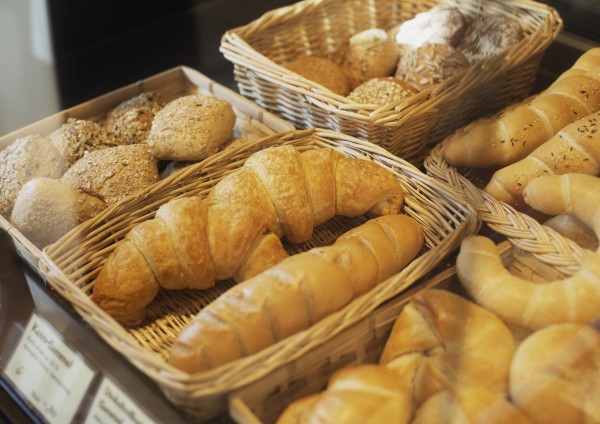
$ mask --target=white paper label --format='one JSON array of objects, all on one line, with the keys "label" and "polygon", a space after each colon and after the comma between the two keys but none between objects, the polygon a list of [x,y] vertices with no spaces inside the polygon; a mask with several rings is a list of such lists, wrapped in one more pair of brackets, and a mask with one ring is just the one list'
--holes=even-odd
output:
[{"label": "white paper label", "polygon": [[37,315],[33,314],[13,355],[7,366],[6,373],[25,398],[36,408],[49,423],[55,424],[62,424],[71,422],[94,376],[94,372],[62,340],[60,334]]},{"label": "white paper label", "polygon": [[93,403],[89,411],[85,424],[108,424],[115,423],[122,424],[126,423],[145,424],[149,424],[154,423],[128,396],[111,381],[107,378],[104,378],[99,388]]}]

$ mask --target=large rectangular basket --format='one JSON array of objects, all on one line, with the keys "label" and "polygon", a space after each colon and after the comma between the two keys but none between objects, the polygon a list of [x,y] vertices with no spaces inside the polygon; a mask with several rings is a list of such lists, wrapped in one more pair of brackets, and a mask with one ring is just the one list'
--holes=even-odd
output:
[{"label": "large rectangular basket", "polygon": [[[544,52],[562,29],[562,19],[552,7],[528,0],[425,0],[421,1],[383,0],[379,1],[347,0],[304,0],[293,5],[273,10],[247,25],[229,30],[223,35],[220,48],[225,57],[234,64],[234,74],[240,93],[290,122],[298,129],[315,127],[328,128],[370,141],[414,164],[420,165],[429,148],[459,127],[477,118],[497,111],[506,105],[526,97],[531,89]],[[357,32],[374,27],[389,29],[421,12],[442,4],[456,7],[469,16],[498,13],[518,19],[527,36],[504,54],[472,66],[444,82],[405,100],[380,106],[358,104],[286,69],[284,65],[303,55],[328,57]]]},{"label": "large rectangular basket", "polygon": [[[480,223],[473,208],[442,185],[407,162],[368,142],[326,129],[294,130],[249,142],[222,151],[199,163],[185,168],[136,196],[111,207],[95,218],[80,225],[54,244],[44,249],[40,267],[50,286],[71,303],[86,321],[112,346],[157,384],[174,404],[180,408],[191,421],[202,421],[226,410],[228,393],[284,368],[292,368],[314,349],[368,315],[381,304],[404,292],[429,272],[458,247],[463,238],[479,231]],[[283,144],[295,146],[299,150],[333,148],[345,155],[375,162],[393,173],[405,189],[404,212],[418,220],[424,228],[425,244],[418,256],[403,270],[339,311],[327,317],[309,329],[288,338],[258,353],[205,372],[189,374],[174,368],[166,362],[169,349],[177,335],[201,308],[233,285],[232,281],[221,281],[211,290],[163,291],[150,306],[147,320],[138,328],[126,329],[90,300],[94,279],[103,263],[133,225],[152,218],[159,207],[171,199],[187,196],[204,195],[222,178],[239,168],[252,153],[268,147]],[[311,241],[298,245],[285,244],[291,254],[317,246],[330,244],[342,233],[364,222],[366,217],[346,218],[338,217],[318,226]]]},{"label": "large rectangular basket", "polygon": [[[136,82],[60,112],[0,137],[0,151],[18,138],[34,134],[45,136],[57,129],[70,118],[84,119],[98,122],[111,110],[119,104],[144,92],[153,91],[159,92],[166,103],[181,96],[197,93],[216,96],[228,101],[233,107],[236,115],[235,136],[251,139],[259,138],[294,129],[291,124],[263,109],[239,94],[217,83],[199,72],[187,67],[183,66],[174,68]],[[0,227],[11,235],[18,252],[30,266],[36,269],[41,255],[40,249],[11,224],[8,218],[0,215]]]}]

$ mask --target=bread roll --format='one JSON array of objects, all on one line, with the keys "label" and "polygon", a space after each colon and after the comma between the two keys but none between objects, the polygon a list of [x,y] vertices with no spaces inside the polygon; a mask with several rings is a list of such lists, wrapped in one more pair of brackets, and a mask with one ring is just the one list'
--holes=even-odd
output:
[{"label": "bread roll", "polygon": [[217,97],[197,94],[180,97],[170,102],[155,115],[147,142],[156,158],[163,160],[180,160],[184,161],[204,159],[213,153],[232,136],[236,118],[233,108],[230,103]]},{"label": "bread roll", "polygon": [[71,166],[88,152],[106,148],[115,146],[115,142],[111,141],[103,128],[95,122],[83,119],[69,118],[66,122],[48,136],[49,141],[56,147],[63,156],[65,160],[65,165],[67,168]]},{"label": "bread roll", "polygon": [[158,181],[158,171],[157,162],[146,144],[133,144],[92,151],[80,159],[64,173],[61,179],[64,183],[83,192],[100,199],[109,205],[117,202],[140,191],[146,187]]},{"label": "bread roll", "polygon": [[524,340],[517,349],[511,366],[510,379],[510,394],[516,404],[536,423],[550,424],[557,423],[600,423],[600,332],[592,327],[581,324],[556,324],[537,331]]},{"label": "bread roll", "polygon": [[47,139],[37,135],[30,135],[15,140],[0,152],[0,214],[8,218],[10,215],[19,191],[26,182],[37,177],[59,178],[65,170],[65,164],[64,159],[60,153]]},{"label": "bread roll", "polygon": [[394,103],[410,97],[417,92],[411,85],[397,78],[391,77],[381,77],[379,78],[373,78],[363,83],[350,92],[348,99],[361,104],[367,104],[386,105],[390,103]]},{"label": "bread roll", "polygon": [[363,365],[341,369],[331,377],[325,392],[299,399],[290,405],[279,418],[277,424],[327,423],[336,424],[370,424],[389,423],[402,424],[410,422],[413,407],[410,393],[395,376],[393,372],[376,365]]},{"label": "bread roll", "polygon": [[575,62],[571,67],[558,76],[557,80],[559,80],[571,76],[584,74],[590,71],[594,68],[600,65],[600,47],[596,47],[588,50],[583,53]]},{"label": "bread roll", "polygon": [[199,289],[211,287],[216,281],[233,277],[240,281],[280,261],[286,254],[281,243],[267,235],[272,232],[278,239],[284,237],[293,242],[306,241],[312,237],[313,228],[336,215],[358,216],[368,212],[377,215],[398,213],[403,201],[403,188],[393,174],[382,167],[370,161],[349,158],[332,149],[315,149],[301,153],[291,146],[280,146],[262,150],[250,156],[243,167],[225,177],[214,186],[206,199],[191,197],[174,200],[160,207],[155,218],[136,225],[108,257],[95,282],[92,298],[110,314],[126,325],[135,325],[143,319],[146,307],[155,297],[160,286],[169,289],[195,288]]},{"label": "bread roll", "polygon": [[170,352],[169,363],[189,373],[200,372],[255,353],[285,338],[308,328],[328,315],[339,310],[386,279],[399,272],[417,255],[423,245],[423,231],[417,221],[405,215],[396,214],[376,218],[344,234],[331,246],[316,248],[289,257],[258,275],[235,286],[201,310],[178,336]]},{"label": "bread roll", "polygon": [[497,316],[481,307],[457,295],[443,290],[431,289],[419,293],[406,305],[395,322],[380,359],[380,364],[396,371],[399,378],[409,381],[417,406],[438,392],[457,386],[475,386],[502,393],[508,388],[508,375],[510,363],[516,347],[511,332]]},{"label": "bread roll", "polygon": [[105,203],[98,199],[81,192],[55,179],[40,177],[27,182],[20,190],[11,214],[10,220],[15,227],[34,244],[40,249],[56,241],[70,230],[82,222],[94,216],[105,208]]},{"label": "bread roll", "polygon": [[593,253],[585,255],[580,270],[569,277],[545,283],[539,283],[518,277],[510,273],[502,263],[496,246],[489,238],[482,236],[474,236],[463,240],[456,263],[457,274],[462,285],[478,304],[496,314],[508,324],[532,330],[538,329],[554,324],[570,322],[575,323],[588,323],[597,317],[600,309],[600,255]]},{"label": "bread roll", "polygon": [[525,34],[518,20],[509,16],[497,14],[479,14],[469,22],[463,37],[457,47],[472,64],[504,53],[524,38]]},{"label": "bread roll", "polygon": [[104,127],[113,144],[122,145],[146,143],[152,124],[154,118],[158,112],[163,106],[162,96],[157,92],[145,92],[136,96],[121,103],[107,114],[104,121]]},{"label": "bread roll", "polygon": [[592,229],[577,218],[571,215],[565,214],[561,214],[547,220],[544,225],[556,231],[562,235],[574,241],[581,246],[590,250],[596,250],[600,247],[599,244],[598,239]]},{"label": "bread roll", "polygon": [[542,175],[561,175],[567,173],[583,173],[593,175],[600,175],[600,111],[582,118],[566,126],[556,134],[537,148],[524,158],[495,172],[484,190],[496,198],[517,208],[525,206],[522,191],[531,180]]},{"label": "bread roll", "polygon": [[346,96],[349,91],[349,83],[342,67],[330,60],[325,58],[313,56],[300,56],[284,67],[324,87],[341,96]]}]

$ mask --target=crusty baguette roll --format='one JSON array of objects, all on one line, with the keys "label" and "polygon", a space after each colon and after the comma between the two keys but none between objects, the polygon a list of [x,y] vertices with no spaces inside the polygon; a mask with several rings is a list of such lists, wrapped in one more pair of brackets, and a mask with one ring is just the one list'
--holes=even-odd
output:
[{"label": "crusty baguette roll", "polygon": [[552,324],[568,322],[581,323],[589,323],[600,315],[600,255],[591,252],[584,257],[581,267],[576,273],[563,279],[542,283],[530,281],[511,274],[502,263],[496,246],[489,238],[482,236],[472,236],[462,242],[456,265],[457,274],[461,283],[478,304],[493,312],[509,324],[532,330],[542,328]]},{"label": "crusty baguette roll", "polygon": [[402,311],[395,322],[380,359],[380,364],[396,371],[400,379],[406,379],[412,387],[414,398],[418,406],[433,395],[443,390],[462,385],[480,387],[499,392],[507,391],[509,367],[516,345],[510,330],[498,317],[481,307],[457,295],[443,290],[432,289],[416,294]]},{"label": "crusty baguette roll", "polygon": [[415,219],[402,214],[395,214],[372,219],[340,236],[333,245],[313,249],[289,257],[258,275],[231,288],[200,311],[178,336],[170,352],[169,362],[176,367],[190,373],[206,370],[257,352],[291,335],[308,328],[326,316],[339,310],[356,298],[404,268],[419,252],[423,243],[423,229]]},{"label": "crusty baguette roll", "polygon": [[592,229],[598,238],[600,234],[600,178],[592,175],[573,173],[569,173],[561,175],[548,175],[539,177],[531,181],[524,190],[524,199],[529,206],[537,210],[550,215],[557,215],[566,213],[575,217]]},{"label": "crusty baguette roll", "polygon": [[215,281],[233,277],[240,281],[261,271],[278,262],[287,255],[278,238],[285,237],[294,243],[309,240],[312,236],[313,228],[336,215],[357,216],[367,212],[382,215],[398,212],[403,202],[403,188],[393,174],[374,162],[347,157],[332,149],[316,149],[301,153],[291,146],[279,146],[260,151],[249,157],[241,168],[225,177],[213,187],[206,199],[195,197],[173,200],[160,207],[155,218],[136,225],[108,257],[95,282],[92,297],[99,305],[123,324],[136,325],[143,319],[146,307],[155,297],[160,287],[168,289],[196,288],[201,289],[213,286]]},{"label": "crusty baguette roll", "polygon": [[566,126],[556,134],[533,151],[526,157],[495,172],[484,190],[499,200],[518,208],[525,206],[522,193],[524,189],[531,180],[542,175],[552,174],[581,173],[596,175],[600,174],[600,111],[582,118]]},{"label": "crusty baguette roll", "polygon": [[575,62],[572,66],[557,77],[557,80],[559,80],[570,76],[583,74],[600,65],[600,47],[595,47],[597,48],[592,48],[583,53]]},{"label": "crusty baguette roll", "polygon": [[517,349],[511,366],[510,379],[510,394],[515,403],[536,423],[544,424],[565,423],[573,424],[594,423],[600,422],[600,334],[596,328],[582,324],[556,324],[537,331],[524,340]]},{"label": "crusty baguette roll", "polygon": [[446,389],[437,393],[426,400],[416,411],[410,424],[432,424],[436,423],[451,424],[532,424],[531,420],[518,408],[508,400],[505,393],[474,386],[456,386],[451,389]]},{"label": "crusty baguette roll", "polygon": [[366,364],[342,369],[333,374],[325,391],[301,398],[290,405],[277,420],[277,424],[306,424],[310,423],[353,424],[373,424],[386,423],[403,424],[409,422],[413,411],[413,404],[410,391],[391,371],[383,367],[371,364]]},{"label": "crusty baguette roll", "polygon": [[464,166],[479,168],[508,165],[523,158],[567,125],[582,117],[600,111],[600,66],[584,74],[570,76],[556,81],[544,91],[525,102],[509,107],[497,116],[478,120],[460,129],[450,136],[444,151],[444,157],[448,163],[454,166]]}]

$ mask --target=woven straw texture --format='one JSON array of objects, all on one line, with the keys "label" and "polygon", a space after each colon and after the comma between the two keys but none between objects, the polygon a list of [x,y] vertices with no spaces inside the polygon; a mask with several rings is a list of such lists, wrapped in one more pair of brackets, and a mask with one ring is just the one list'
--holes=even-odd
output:
[{"label": "woven straw texture", "polygon": [[[288,7],[272,10],[248,25],[227,31],[221,39],[221,51],[234,65],[234,74],[240,93],[290,122],[297,128],[328,128],[373,142],[411,163],[419,165],[432,146],[459,127],[479,117],[492,113],[513,102],[526,97],[533,83],[544,51],[562,29],[562,21],[554,9],[536,2],[524,0],[493,1],[489,0],[425,0],[416,2],[396,0],[367,1],[361,0],[305,0]],[[373,27],[389,29],[421,12],[441,4],[453,6],[470,16],[481,14],[503,14],[518,19],[527,36],[503,55],[476,64],[438,85],[402,101],[385,105],[358,104],[282,67],[302,55],[329,57],[355,33]]]},{"label": "woven straw texture", "polygon": [[[290,367],[313,349],[372,312],[376,307],[407,289],[429,272],[457,247],[463,238],[478,231],[480,223],[473,208],[415,167],[373,144],[329,130],[311,129],[283,133],[231,147],[197,164],[181,170],[135,197],[111,207],[95,218],[79,226],[53,245],[44,250],[40,266],[49,284],[68,301],[103,338],[158,384],[170,399],[193,421],[206,419],[225,410],[228,392],[242,387],[284,366]],[[224,365],[212,370],[191,375],[176,369],[165,362],[168,350],[177,335],[199,310],[232,285],[232,281],[223,281],[208,291],[163,291],[150,307],[147,319],[140,327],[127,330],[104,312],[90,298],[94,279],[106,258],[133,225],[153,217],[159,206],[174,198],[205,194],[226,175],[238,169],[251,154],[264,148],[283,144],[294,145],[297,149],[334,148],[348,156],[374,161],[394,173],[405,189],[406,198],[403,211],[423,224],[426,243],[418,257],[402,271],[350,304],[342,310],[329,316],[311,328],[286,339],[256,354]],[[310,241],[300,245],[287,245],[290,253],[302,251],[318,245],[331,244],[340,234],[365,221],[365,217],[334,219],[318,227]]]},{"label": "woven straw texture", "polygon": [[[428,288],[445,289],[458,293],[468,298],[457,277],[455,267],[450,267],[426,279],[411,290],[378,308],[367,317],[348,329],[324,346],[329,348],[325,355],[292,370],[271,374],[261,381],[232,393],[230,401],[230,414],[238,424],[273,424],[288,404],[299,398],[324,390],[332,374],[341,368],[360,364],[377,363],[389,336],[392,326],[405,305],[410,301],[410,297],[419,290],[424,290]],[[541,262],[528,253],[512,246],[508,241],[503,241],[498,246],[503,263],[512,274],[522,278],[539,282],[551,281],[565,277],[556,268]],[[519,341],[528,334],[525,330],[515,330],[515,336]]]},{"label": "woven straw texture", "polygon": [[[0,138],[0,149],[6,148],[12,142],[18,138],[33,134],[38,134],[45,136],[57,129],[70,118],[84,119],[98,122],[111,110],[119,104],[144,92],[155,91],[161,93],[163,99],[167,102],[182,96],[197,93],[215,96],[226,100],[233,106],[236,117],[234,136],[249,139],[262,138],[279,132],[293,130],[291,124],[259,107],[237,93],[217,83],[200,73],[190,68],[184,67],[177,67],[129,85],[58,113],[6,135]],[[8,232],[12,237],[18,252],[30,266],[36,269],[41,255],[40,249],[11,224],[7,217],[0,216],[0,227]]]},{"label": "woven straw texture", "polygon": [[471,169],[458,169],[448,164],[445,160],[443,154],[445,143],[439,143],[431,152],[424,162],[424,166],[428,174],[453,189],[456,195],[471,203],[476,210],[482,222],[486,224],[494,231],[507,237],[513,245],[533,255],[541,262],[551,265],[567,275],[572,273],[579,269],[585,250],[573,241],[563,236],[554,230],[541,224],[532,214],[527,214],[518,210],[486,193],[482,188],[487,181],[483,180],[481,176]]}]

